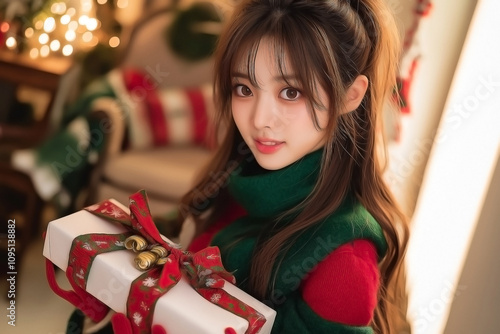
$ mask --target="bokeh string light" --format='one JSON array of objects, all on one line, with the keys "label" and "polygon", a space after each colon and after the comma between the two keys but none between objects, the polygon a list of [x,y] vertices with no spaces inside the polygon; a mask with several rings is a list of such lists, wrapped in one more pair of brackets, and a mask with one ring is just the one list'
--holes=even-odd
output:
[{"label": "bokeh string light", "polygon": [[[8,49],[16,50],[22,45],[27,54],[32,58],[55,56],[71,56],[78,52],[88,51],[101,43],[113,47],[120,46],[120,39],[118,32],[108,31],[102,29],[102,23],[97,17],[98,6],[107,5],[108,0],[74,0],[68,1],[52,0],[46,2],[44,6],[26,23],[19,34],[11,34],[3,41]],[[10,27],[8,22],[2,22],[0,28],[2,32],[7,33]],[[127,6],[129,1],[118,0],[121,6]]]}]

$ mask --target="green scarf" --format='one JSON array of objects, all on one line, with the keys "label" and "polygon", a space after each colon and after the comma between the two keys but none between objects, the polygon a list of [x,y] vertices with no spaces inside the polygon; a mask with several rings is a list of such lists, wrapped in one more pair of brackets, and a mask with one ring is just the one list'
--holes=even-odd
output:
[{"label": "green scarf", "polygon": [[[230,176],[228,190],[233,199],[247,211],[247,215],[236,220],[215,235],[211,244],[220,247],[224,267],[229,271],[233,272],[239,287],[247,291],[253,253],[259,245],[259,238],[265,239],[274,233],[273,227],[279,227],[290,222],[297,213],[283,219],[276,225],[275,218],[285,211],[295,208],[310,194],[317,182],[323,150],[318,150],[307,155],[296,162],[280,170],[268,171],[260,168],[255,160],[245,161]],[[289,333],[293,332],[310,333],[327,332],[357,334],[373,333],[370,327],[356,327],[333,323],[323,320],[309,308],[301,298],[299,289],[300,283],[317,264],[341,245],[356,239],[369,239],[376,247],[380,259],[384,256],[387,246],[381,227],[364,207],[352,196],[347,196],[339,208],[328,217],[309,228],[298,236],[281,260],[279,267],[275,263],[274,272],[273,291],[267,302],[278,311],[273,333]]]},{"label": "green scarf", "polygon": [[[236,220],[215,235],[212,241],[212,245],[216,245],[220,248],[226,268],[234,272],[238,283],[243,288],[250,269],[248,265],[242,266],[242,258],[249,263],[259,237],[266,238],[273,233],[272,229],[289,223],[290,219],[283,219],[277,224],[274,219],[285,211],[292,209],[298,205],[310,194],[314,187],[318,177],[323,150],[320,149],[305,156],[291,165],[279,170],[270,171],[261,169],[253,157],[248,161],[244,161],[229,177],[229,192],[233,199],[246,210],[247,215]],[[301,235],[296,241],[291,251],[295,248],[302,254],[310,244],[309,239],[324,235],[328,247],[327,252],[333,251],[338,245],[356,238],[372,238],[381,258],[386,252],[385,238],[379,225],[360,203],[351,196],[347,196],[339,208],[331,215]],[[296,256],[291,259],[286,256],[284,264],[294,260]],[[287,291],[294,287],[287,287]]]},{"label": "green scarf", "polygon": [[279,170],[271,171],[267,171],[259,167],[255,159],[247,163],[243,163],[241,167],[231,174],[229,182],[229,191],[233,198],[241,205],[242,205],[250,216],[258,218],[272,218],[287,210],[291,209],[303,201],[311,192],[317,180],[320,168],[320,163],[323,150],[318,150],[309,154],[292,164]]}]

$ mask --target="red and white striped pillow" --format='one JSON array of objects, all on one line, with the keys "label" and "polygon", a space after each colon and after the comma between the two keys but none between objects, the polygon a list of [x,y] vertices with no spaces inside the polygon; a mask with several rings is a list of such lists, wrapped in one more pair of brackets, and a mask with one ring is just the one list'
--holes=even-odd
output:
[{"label": "red and white striped pillow", "polygon": [[127,118],[128,130],[128,148],[140,149],[170,145],[198,145],[210,148],[214,147],[214,135],[211,130],[210,123],[210,115],[213,115],[212,85],[208,84],[200,87],[172,88],[159,88],[150,75],[144,73],[139,70],[131,68],[127,69],[117,69],[109,72],[107,78],[122,106]]}]

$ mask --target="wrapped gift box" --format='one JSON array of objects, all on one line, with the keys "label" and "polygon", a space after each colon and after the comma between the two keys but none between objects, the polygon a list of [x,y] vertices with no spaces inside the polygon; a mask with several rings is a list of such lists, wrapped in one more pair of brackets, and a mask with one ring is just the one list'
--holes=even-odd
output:
[{"label": "wrapped gift box", "polygon": [[[202,333],[223,334],[226,327],[232,327],[238,333],[245,333],[249,323],[243,318],[233,314],[203,298],[189,284],[184,277],[177,284],[157,301],[154,312],[153,323],[162,325],[169,334]],[[126,305],[130,287],[132,282],[143,273],[134,266],[134,254],[127,250],[120,250],[98,255],[94,260],[88,277],[86,290],[113,310],[117,312],[126,314]],[[118,234],[127,231],[126,227],[117,223],[106,221],[86,211],[80,211],[49,223],[46,234],[43,255],[63,271],[67,269],[72,240],[80,235],[94,233]],[[252,307],[266,317],[266,322],[259,333],[270,333],[275,317],[275,311],[230,283],[226,281],[224,287],[227,292]],[[128,212],[124,206],[112,200],[116,204]]]}]

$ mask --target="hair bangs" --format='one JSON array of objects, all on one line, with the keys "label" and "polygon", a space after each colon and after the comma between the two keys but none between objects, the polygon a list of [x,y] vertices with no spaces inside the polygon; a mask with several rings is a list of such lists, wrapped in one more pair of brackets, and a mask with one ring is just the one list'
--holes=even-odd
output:
[{"label": "hair bangs", "polygon": [[[309,51],[318,48],[314,44],[312,34],[317,34],[317,27],[310,27],[300,19],[299,15],[282,13],[279,17],[271,15],[267,16],[251,29],[247,29],[246,34],[239,36],[239,45],[230,61],[224,65],[230,67],[231,77],[236,73],[245,73],[254,87],[260,87],[255,74],[255,61],[262,40],[267,40],[271,46],[276,68],[282,79],[286,84],[299,90],[308,102],[308,108],[315,126],[320,129],[319,123],[315,110],[327,111],[327,107],[321,101],[319,94],[320,87],[329,92],[333,91],[331,75],[325,72],[324,68],[336,68],[332,64],[328,64],[326,60],[330,58],[332,53],[317,54]],[[329,46],[323,45],[322,49],[328,50]],[[232,81],[226,84],[232,86]],[[330,100],[332,94],[327,94]]]}]

